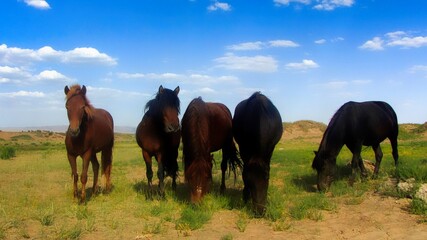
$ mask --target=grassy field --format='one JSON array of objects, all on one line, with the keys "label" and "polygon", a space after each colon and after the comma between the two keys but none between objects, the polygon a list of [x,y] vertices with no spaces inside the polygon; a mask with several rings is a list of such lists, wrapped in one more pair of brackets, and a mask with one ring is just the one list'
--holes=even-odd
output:
[{"label": "grassy field", "polygon": [[[139,149],[132,134],[117,134],[114,151],[112,177],[113,189],[109,194],[92,195],[89,188],[86,204],[79,205],[72,196],[72,181],[63,141],[63,134],[37,131],[17,133],[4,137],[8,133],[0,132],[0,150],[13,147],[15,157],[0,160],[0,239],[144,239],[161,238],[167,236],[188,237],[198,229],[202,229],[212,218],[215,213],[224,212],[225,216],[234,215],[233,226],[241,232],[245,232],[252,221],[260,221],[270,226],[275,231],[286,231],[298,221],[308,219],[322,222],[325,212],[333,212],[341,205],[357,205],[363,201],[367,193],[375,192],[394,197],[404,197],[390,182],[412,178],[418,183],[427,183],[427,142],[424,125],[406,125],[401,128],[399,143],[400,159],[401,164],[396,171],[388,140],[382,144],[384,155],[379,177],[375,180],[359,181],[352,187],[348,186],[350,152],[344,147],[338,158],[338,175],[329,192],[325,194],[315,192],[316,174],[311,168],[313,150],[317,150],[323,126],[315,125],[311,122],[299,122],[285,125],[286,131],[282,140],[277,146],[272,159],[270,185],[268,199],[269,203],[266,214],[262,219],[255,219],[249,209],[242,201],[241,192],[243,185],[240,174],[235,182],[232,174],[227,180],[227,190],[224,196],[219,195],[220,165],[221,152],[215,153],[214,176],[214,185],[212,193],[206,196],[200,205],[195,206],[188,203],[188,190],[184,182],[180,155],[180,175],[176,192],[172,192],[170,177],[166,182],[166,199],[146,200],[147,186],[144,163]],[[427,208],[425,204],[415,201],[408,210],[421,215],[421,219],[427,220]],[[371,161],[375,158],[370,148],[362,152],[363,158]],[[231,233],[223,232],[221,239],[234,239]],[[91,186],[92,180],[90,170],[88,186]]]}]

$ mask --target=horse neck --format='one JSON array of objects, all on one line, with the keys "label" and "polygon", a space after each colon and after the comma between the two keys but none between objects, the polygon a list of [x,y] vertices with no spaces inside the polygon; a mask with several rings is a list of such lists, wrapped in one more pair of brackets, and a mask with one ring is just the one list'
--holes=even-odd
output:
[{"label": "horse neck", "polygon": [[163,132],[164,126],[163,117],[163,113],[161,109],[156,106],[154,108],[152,105],[146,113],[144,118],[148,118],[151,119],[151,122],[157,130],[163,130],[160,132]]},{"label": "horse neck", "polygon": [[331,156],[336,157],[339,153],[344,144],[344,129],[342,129],[334,124],[334,125],[330,126],[326,129],[325,134],[324,133],[318,152],[321,153],[326,153]]}]

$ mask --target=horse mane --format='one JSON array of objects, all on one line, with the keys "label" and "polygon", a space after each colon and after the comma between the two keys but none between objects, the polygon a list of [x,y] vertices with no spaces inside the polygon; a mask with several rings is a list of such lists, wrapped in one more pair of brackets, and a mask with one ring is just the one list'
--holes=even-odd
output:
[{"label": "horse mane", "polygon": [[[338,109],[332,117],[326,129],[322,139],[321,142],[320,147],[323,149],[326,145],[327,140],[328,142],[329,135],[332,129],[334,129],[337,122],[337,121],[343,112],[345,112],[349,106],[350,105],[354,103],[355,102],[347,102]],[[320,151],[320,148],[319,149]]]},{"label": "horse mane", "polygon": [[[171,107],[177,110],[178,114],[180,113],[180,101],[177,95],[174,91],[171,90],[166,88],[162,88],[162,90],[157,92],[156,96],[152,99],[147,102],[145,106],[144,110],[147,115],[152,117],[158,119],[162,118],[163,110],[166,107]],[[160,120],[159,123],[163,124],[163,121]]]},{"label": "horse mane", "polygon": [[66,95],[66,101],[67,101],[73,97],[79,95],[83,97],[85,104],[85,111],[89,119],[93,118],[95,109],[92,105],[87,97],[85,92],[83,92],[81,87],[79,84],[75,84],[70,87],[68,92]]},{"label": "horse mane", "polygon": [[[210,151],[206,149],[207,145],[207,141],[206,136],[202,135],[200,130],[204,129],[207,130],[208,128],[207,121],[206,117],[208,113],[208,110],[205,102],[199,97],[191,101],[183,117],[182,122],[182,136],[188,136],[182,138],[184,148],[183,149],[183,153],[185,173],[186,180],[196,172],[202,169],[207,169],[207,170],[211,168],[211,161],[208,161],[209,156],[205,154]],[[190,148],[185,146],[193,146]]]}]

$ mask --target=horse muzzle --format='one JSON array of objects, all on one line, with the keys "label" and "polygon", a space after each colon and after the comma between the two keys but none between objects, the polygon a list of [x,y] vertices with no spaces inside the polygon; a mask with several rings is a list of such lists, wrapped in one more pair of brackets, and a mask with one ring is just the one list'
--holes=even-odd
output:
[{"label": "horse muzzle", "polygon": [[67,131],[68,134],[72,137],[77,137],[80,133],[80,128],[72,129],[74,128],[69,127]]},{"label": "horse muzzle", "polygon": [[165,125],[164,131],[167,133],[179,132],[178,131],[180,130],[180,126],[178,125],[172,124],[169,124]]}]

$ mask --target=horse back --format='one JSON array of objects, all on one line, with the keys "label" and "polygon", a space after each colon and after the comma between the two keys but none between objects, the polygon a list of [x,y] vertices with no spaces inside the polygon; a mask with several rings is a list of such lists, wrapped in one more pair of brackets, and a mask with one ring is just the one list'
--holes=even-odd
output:
[{"label": "horse back", "polygon": [[343,106],[343,110],[344,116],[339,119],[342,123],[337,124],[345,124],[347,131],[349,130],[347,138],[359,139],[363,140],[363,144],[368,146],[382,142],[385,138],[397,138],[398,130],[398,123],[396,114],[390,105],[384,102],[378,101],[369,101],[360,103],[350,102]]},{"label": "horse back", "polygon": [[241,154],[262,157],[269,156],[282,136],[283,128],[281,116],[277,109],[269,99],[260,93],[255,93],[254,95],[238,104],[235,110],[233,121],[233,133],[235,138],[239,145]]},{"label": "horse back", "polygon": [[219,103],[206,103],[208,111],[209,125],[209,140],[211,148],[210,152],[216,151],[222,148],[224,144],[232,140],[232,118],[230,110],[223,104]]}]

